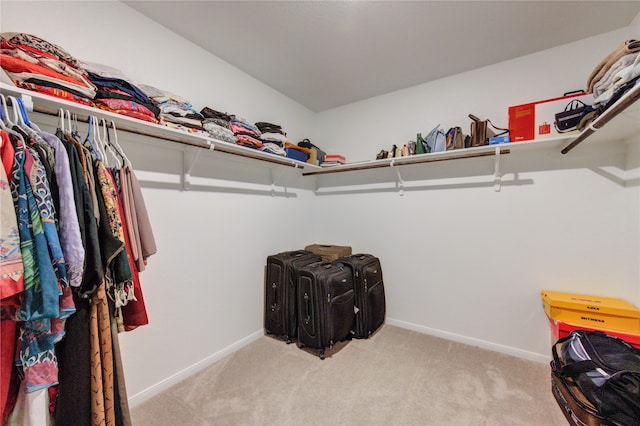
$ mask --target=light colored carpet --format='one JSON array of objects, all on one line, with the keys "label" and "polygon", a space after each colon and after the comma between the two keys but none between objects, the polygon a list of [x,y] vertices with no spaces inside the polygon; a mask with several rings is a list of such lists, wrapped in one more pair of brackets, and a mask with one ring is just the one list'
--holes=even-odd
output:
[{"label": "light colored carpet", "polygon": [[563,425],[567,424],[550,391],[550,366],[521,359],[388,325],[384,326],[368,340],[355,340],[335,346],[322,361],[314,354],[268,336],[263,337],[163,393],[132,409],[133,424],[138,426],[181,425],[471,425]]}]

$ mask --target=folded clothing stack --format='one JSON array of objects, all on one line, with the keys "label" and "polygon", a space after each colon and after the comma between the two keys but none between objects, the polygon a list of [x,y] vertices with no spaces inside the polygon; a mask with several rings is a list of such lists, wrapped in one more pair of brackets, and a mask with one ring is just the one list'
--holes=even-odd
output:
[{"label": "folded clothing stack", "polygon": [[178,95],[147,85],[140,84],[138,86],[151,100],[160,110],[159,119],[159,123],[169,127],[193,133],[197,133],[207,137],[209,135],[204,129],[202,122],[204,117],[194,109],[191,103]]},{"label": "folded clothing stack", "polygon": [[258,128],[248,123],[239,117],[233,116],[230,122],[230,129],[233,133],[236,139],[236,144],[256,149],[260,149],[263,145],[261,141],[261,133]]},{"label": "folded clothing stack", "polygon": [[593,107],[601,113],[618,99],[623,94],[637,84],[640,73],[640,40],[629,39],[625,41],[615,49],[596,66],[590,75],[587,82],[587,93],[593,93],[594,97],[594,102]]},{"label": "folded clothing stack", "polygon": [[97,90],[96,86],[88,79],[86,70],[82,69],[77,59],[60,47],[30,34],[6,32],[0,34],[0,65],[16,86],[29,90],[35,91],[82,104],[92,106]]},{"label": "folded clothing stack", "polygon": [[266,122],[258,122],[254,124],[261,132],[261,140],[263,144],[261,150],[267,152],[278,155],[285,156],[287,155],[283,145],[288,141],[285,133],[280,125],[278,125]]},{"label": "folded clothing stack", "polygon": [[236,139],[233,132],[230,129],[231,115],[215,110],[209,107],[204,107],[199,113],[204,117],[203,124],[204,129],[212,136],[216,139],[226,142],[235,143]]},{"label": "folded clothing stack", "polygon": [[84,62],[80,65],[87,71],[88,78],[97,88],[97,92],[95,98],[95,105],[99,108],[157,124],[160,110],[142,90],[136,86],[119,70],[100,64]]}]

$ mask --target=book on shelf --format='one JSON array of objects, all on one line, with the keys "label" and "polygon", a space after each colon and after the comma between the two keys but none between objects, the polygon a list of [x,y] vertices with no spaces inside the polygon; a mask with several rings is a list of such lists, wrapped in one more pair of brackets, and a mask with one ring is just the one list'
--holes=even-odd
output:
[{"label": "book on shelf", "polygon": [[324,159],[323,164],[328,163],[331,165],[340,164],[344,164],[346,160],[344,156],[337,154],[326,154]]}]

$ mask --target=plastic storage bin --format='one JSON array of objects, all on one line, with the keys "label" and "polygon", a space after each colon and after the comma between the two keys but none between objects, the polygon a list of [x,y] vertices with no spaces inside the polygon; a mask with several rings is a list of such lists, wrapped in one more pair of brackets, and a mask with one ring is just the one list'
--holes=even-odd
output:
[{"label": "plastic storage bin", "polygon": [[580,326],[550,319],[549,322],[554,339],[553,343],[559,339],[568,336],[573,331],[578,330],[601,331],[609,335],[620,338],[640,350],[640,334],[625,333],[609,330]]},{"label": "plastic storage bin", "polygon": [[571,324],[598,329],[608,330],[634,334],[640,334],[640,310],[631,304],[620,299],[543,290],[541,295],[546,315],[551,319]]}]

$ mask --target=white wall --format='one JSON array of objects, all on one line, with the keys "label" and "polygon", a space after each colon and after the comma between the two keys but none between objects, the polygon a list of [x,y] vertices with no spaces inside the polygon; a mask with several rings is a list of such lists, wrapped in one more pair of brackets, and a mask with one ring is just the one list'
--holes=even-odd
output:
[{"label": "white wall", "polygon": [[[242,166],[232,157],[214,160],[205,153],[197,162],[193,175],[229,179],[215,184],[225,186],[239,186],[229,180],[241,170],[251,183],[242,185],[255,192],[194,190],[182,193],[175,187],[182,164],[181,152],[166,147],[172,145],[145,138],[145,143],[133,142],[133,136],[120,132],[120,140],[141,178],[161,182],[144,186],[143,190],[158,246],[158,254],[150,258],[148,269],[140,275],[151,324],[120,336],[129,396],[145,398],[169,383],[186,375],[195,363],[211,361],[238,342],[262,331],[263,269],[266,256],[274,252],[301,247],[309,243],[306,222],[311,214],[311,191],[293,187],[288,189],[288,197],[270,195],[270,171],[254,162],[251,167]],[[198,110],[205,106],[245,116],[250,122],[265,121],[280,123],[294,141],[312,137],[314,115],[307,109],[151,21],[120,2],[7,2],[2,0],[0,30],[32,33],[61,46],[80,59],[103,63],[120,69],[134,80],[169,90],[190,100]],[[286,170],[277,182],[288,185],[293,176]],[[159,384],[147,394],[142,392]]]},{"label": "white wall", "polygon": [[439,124],[444,131],[453,126],[461,126],[467,134],[471,123],[468,114],[491,119],[494,124],[500,127],[508,127],[508,106],[526,103],[561,96],[566,92],[585,88],[588,75],[598,62],[626,38],[631,36],[631,30],[623,29],[486,67],[365,100],[319,113],[316,117],[316,140],[328,151],[344,154],[349,161],[372,160],[382,148],[388,150],[394,144],[401,145],[416,138],[416,134],[421,131],[424,137],[433,128]]},{"label": "white wall", "polygon": [[[620,143],[591,144],[587,141],[564,157],[557,151],[507,155],[500,160],[505,182],[500,192],[493,192],[493,159],[487,158],[430,163],[401,170],[407,185],[421,190],[372,192],[360,191],[357,185],[341,188],[335,175],[319,178],[322,194],[317,202],[318,215],[317,230],[325,233],[327,241],[348,233],[356,250],[376,253],[382,258],[389,304],[388,316],[391,323],[533,359],[545,360],[549,353],[549,329],[539,296],[541,289],[620,297],[640,307],[638,174],[638,147],[640,124],[635,115],[635,142],[630,148]],[[559,96],[567,91],[585,88],[587,76],[599,61],[628,37],[638,38],[632,27],[323,112],[317,115],[316,141],[331,152],[342,153],[351,161],[373,159],[380,149],[402,144],[440,124],[445,129],[458,124],[468,133],[470,112],[506,128],[508,106]],[[346,175],[341,178],[355,185],[385,175],[391,184],[396,181],[393,169],[357,176]]]},{"label": "white wall", "polygon": [[[610,294],[640,305],[638,242],[640,236],[638,183],[630,178],[626,186],[603,176],[602,168],[619,170],[625,178],[638,176],[637,145],[625,156],[624,145],[614,144],[614,150],[557,158],[541,153],[504,159],[505,181],[516,180],[518,185],[505,184],[499,194],[492,190],[493,163],[486,159],[452,161],[406,170],[418,177],[408,184],[421,187],[400,197],[396,192],[355,192],[315,196],[306,188],[314,179],[301,181],[288,170],[280,182],[287,184],[287,197],[272,197],[263,188],[271,177],[267,168],[251,167],[205,155],[197,164],[193,175],[224,180],[206,181],[231,187],[236,174],[247,174],[246,191],[202,188],[183,193],[173,186],[181,166],[181,154],[160,142],[121,134],[122,142],[141,176],[148,180],[143,189],[159,247],[142,278],[151,324],[120,336],[129,394],[136,403],[257,335],[262,327],[263,263],[268,254],[314,242],[344,243],[381,256],[387,282],[389,319],[397,324],[539,360],[548,355],[548,330],[537,293],[544,288]],[[77,57],[118,67],[136,81],[159,86],[192,100],[197,109],[206,106],[246,116],[251,121],[265,120],[282,124],[294,140],[310,137],[329,150],[345,153],[350,160],[372,159],[381,148],[404,142],[440,123],[444,127],[468,122],[467,112],[491,118],[497,123],[506,123],[506,106],[552,96],[584,85],[585,74],[624,37],[622,31],[380,97],[316,115],[118,2],[1,2],[0,31],[30,32],[64,47]],[[359,174],[359,179],[379,180],[387,171]],[[109,30],[107,23],[118,22],[118,31]]]}]

